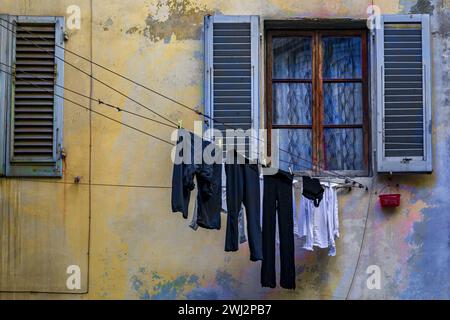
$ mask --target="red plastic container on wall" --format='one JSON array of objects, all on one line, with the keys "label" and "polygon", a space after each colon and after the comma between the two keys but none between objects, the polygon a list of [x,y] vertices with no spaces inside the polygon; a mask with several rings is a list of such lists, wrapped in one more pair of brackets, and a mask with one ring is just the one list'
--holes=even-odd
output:
[{"label": "red plastic container on wall", "polygon": [[399,194],[381,194],[383,195],[379,195],[381,207],[398,207],[400,204],[400,199],[401,195]]},{"label": "red plastic container on wall", "polygon": [[384,207],[397,207],[401,204],[400,203],[401,194],[395,193],[388,193],[382,194],[382,191],[386,188],[391,188],[390,185],[386,185],[381,189],[379,193],[380,193],[379,197],[381,206]]}]

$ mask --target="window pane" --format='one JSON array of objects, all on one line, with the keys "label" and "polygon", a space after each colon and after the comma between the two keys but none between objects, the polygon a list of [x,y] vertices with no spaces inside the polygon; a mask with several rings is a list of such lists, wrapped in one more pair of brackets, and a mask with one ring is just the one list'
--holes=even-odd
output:
[{"label": "window pane", "polygon": [[312,85],[308,83],[275,83],[273,86],[273,124],[293,125],[295,124],[312,125]]},{"label": "window pane", "polygon": [[324,83],[323,87],[324,95],[324,124],[363,124],[362,92],[362,84],[358,83]]},{"label": "window pane", "polygon": [[326,169],[333,170],[364,170],[363,153],[363,129],[324,129]]},{"label": "window pane", "polygon": [[307,37],[277,37],[273,39],[273,78],[278,79],[311,79],[312,71],[312,57],[311,38]]},{"label": "window pane", "polygon": [[292,168],[296,171],[303,171],[311,168],[312,154],[312,129],[279,129],[273,131],[278,131],[279,137],[279,148],[289,152],[280,151],[279,154],[280,159],[279,164],[281,169],[288,171],[290,167],[288,163],[292,161]]},{"label": "window pane", "polygon": [[323,77],[332,79],[347,78],[362,78],[361,40],[361,37],[323,37]]}]

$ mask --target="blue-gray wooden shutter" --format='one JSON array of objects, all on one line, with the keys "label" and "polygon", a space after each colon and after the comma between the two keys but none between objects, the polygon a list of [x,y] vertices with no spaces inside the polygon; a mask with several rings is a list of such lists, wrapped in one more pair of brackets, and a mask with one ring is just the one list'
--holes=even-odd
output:
[{"label": "blue-gray wooden shutter", "polygon": [[[223,132],[227,129],[234,128],[246,130],[251,128],[259,130],[259,43],[260,39],[259,32],[259,16],[233,16],[213,15],[205,17],[205,113],[218,121],[207,120],[209,128],[214,128]],[[257,144],[258,140],[255,132],[252,141]],[[249,156],[255,156],[254,152]]]},{"label": "blue-gray wooden shutter", "polygon": [[376,31],[377,64],[377,172],[432,172],[432,159],[431,76],[430,33],[429,15],[385,15],[380,17],[379,27]]},{"label": "blue-gray wooden shutter", "polygon": [[14,25],[9,28],[14,29],[15,35],[12,40],[12,59],[15,70],[12,78],[11,97],[9,112],[9,121],[7,157],[6,166],[8,176],[50,177],[62,177],[62,163],[61,152],[62,148],[63,98],[64,92],[61,87],[64,83],[64,62],[56,57],[64,58],[64,40],[63,36],[64,18],[54,17],[38,17],[14,16],[9,18]]},{"label": "blue-gray wooden shutter", "polygon": [[9,27],[8,23],[9,15],[0,15],[0,39],[0,70],[3,72],[0,72],[0,177],[6,174],[6,165],[5,161],[6,157],[6,148],[8,144],[6,143],[7,135],[7,111],[9,107],[10,91],[10,85],[11,83],[9,74],[11,70],[7,69],[4,64],[11,65],[10,45],[12,41],[12,33],[8,31]]}]

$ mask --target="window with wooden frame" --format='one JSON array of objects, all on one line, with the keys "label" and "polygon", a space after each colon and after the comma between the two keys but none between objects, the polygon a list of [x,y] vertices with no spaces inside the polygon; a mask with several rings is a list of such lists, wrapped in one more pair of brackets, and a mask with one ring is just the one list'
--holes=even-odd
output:
[{"label": "window with wooden frame", "polygon": [[278,131],[278,147],[288,152],[280,151],[280,167],[287,163],[291,163],[293,169],[298,172],[314,169],[320,174],[325,170],[339,171],[351,175],[367,175],[369,167],[369,130],[367,56],[367,30],[323,30],[311,31],[289,30],[268,30],[266,40],[266,116],[269,139],[274,128]]}]

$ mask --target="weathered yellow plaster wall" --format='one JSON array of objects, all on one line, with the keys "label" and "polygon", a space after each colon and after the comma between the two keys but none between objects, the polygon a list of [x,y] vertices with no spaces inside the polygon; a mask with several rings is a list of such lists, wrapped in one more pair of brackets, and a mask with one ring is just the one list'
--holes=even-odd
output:
[{"label": "weathered yellow plaster wall", "polygon": [[[259,284],[260,264],[250,262],[247,244],[242,245],[238,253],[223,253],[225,228],[219,231],[191,230],[186,220],[170,212],[170,191],[171,177],[170,146],[93,114],[90,121],[88,112],[65,102],[64,144],[68,154],[63,181],[71,182],[79,175],[86,184],[91,177],[93,186],[69,185],[0,179],[0,291],[65,291],[66,267],[72,263],[82,266],[83,291],[89,290],[88,294],[0,293],[0,298],[128,299],[223,298],[323,299],[366,298],[448,298],[448,270],[448,249],[445,244],[448,233],[448,218],[442,215],[450,205],[445,198],[449,186],[444,177],[450,172],[442,158],[448,155],[447,144],[449,140],[448,109],[448,66],[440,57],[449,55],[448,29],[442,19],[449,14],[449,1],[414,1],[376,1],[383,13],[408,13],[415,7],[427,11],[427,3],[434,6],[433,30],[438,30],[433,39],[435,71],[434,76],[435,113],[440,115],[434,129],[435,153],[435,174],[429,176],[395,177],[401,186],[403,206],[395,212],[387,213],[380,210],[375,192],[385,182],[382,177],[366,178],[361,181],[371,186],[371,192],[355,190],[340,197],[341,238],[338,242],[337,257],[328,257],[326,252],[307,253],[296,249],[297,291],[262,289]],[[260,15],[261,19],[292,19],[306,17],[329,18],[343,17],[364,18],[370,1],[356,0],[325,1],[311,0],[187,0],[183,1],[167,0],[94,1],[0,0],[0,13],[64,16],[67,5],[78,4],[82,10],[82,28],[69,32],[67,47],[193,107],[203,108],[203,52],[202,27],[204,14]],[[196,116],[166,100],[118,78],[92,65],[92,74],[174,121],[182,120],[185,127],[191,129]],[[65,86],[150,117],[150,112],[66,66]],[[93,103],[93,109],[166,139],[170,139],[171,129]],[[375,291],[366,289],[366,268],[373,264],[380,265],[383,276],[383,289]],[[90,73],[91,65],[67,53],[67,59]],[[428,272],[435,274],[440,281],[428,283]],[[157,186],[161,188],[129,187],[124,185]],[[86,99],[74,98],[87,106]]]},{"label": "weathered yellow plaster wall", "polygon": [[[65,185],[64,182],[73,182],[74,176],[89,177],[89,115],[86,111],[65,104],[64,117],[64,144],[68,154],[68,160],[63,163],[64,177],[59,184],[47,183],[45,179],[38,179],[39,182],[0,178],[0,241],[1,245],[0,256],[0,291],[68,291],[65,287],[67,265],[77,264],[87,272],[89,197],[88,186]],[[0,1],[0,13],[23,15],[64,16],[67,8],[74,1]],[[90,16],[90,1],[77,1],[85,17],[80,31],[70,32],[71,40],[66,44],[68,49],[79,52],[89,58],[91,47]],[[80,77],[75,70],[67,66],[65,70],[65,86],[88,95],[90,94],[90,82],[88,78]],[[89,70],[90,66],[81,60],[68,56],[67,60]],[[87,290],[87,278],[84,277],[80,293]],[[67,94],[68,99],[74,96]]]}]

